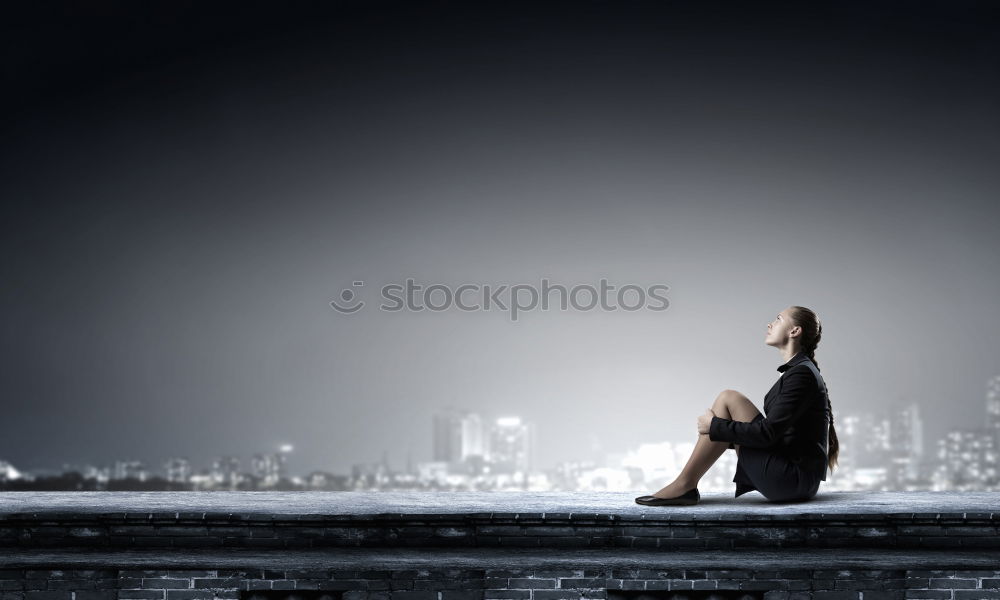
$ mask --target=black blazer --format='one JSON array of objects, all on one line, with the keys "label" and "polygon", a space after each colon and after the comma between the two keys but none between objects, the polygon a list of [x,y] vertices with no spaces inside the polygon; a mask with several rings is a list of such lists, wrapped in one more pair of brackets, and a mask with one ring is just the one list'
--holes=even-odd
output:
[{"label": "black blazer", "polygon": [[825,384],[820,375],[809,367],[816,367],[804,352],[799,352],[786,363],[776,369],[783,374],[765,396],[764,405],[765,418],[752,423],[713,417],[708,434],[710,440],[730,442],[748,447],[767,448],[826,480],[829,427],[832,416]]}]

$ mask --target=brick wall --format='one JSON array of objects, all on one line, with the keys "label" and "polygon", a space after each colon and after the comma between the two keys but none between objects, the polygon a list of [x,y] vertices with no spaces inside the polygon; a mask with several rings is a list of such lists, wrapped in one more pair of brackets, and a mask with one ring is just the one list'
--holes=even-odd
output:
[{"label": "brick wall", "polygon": [[1000,570],[766,570],[598,568],[520,569],[297,570],[243,569],[33,569],[0,569],[0,600],[471,600],[566,600],[589,599],[618,600],[665,600],[685,598],[792,600],[874,600],[905,599],[976,600],[1000,597]]},{"label": "brick wall", "polygon": [[655,548],[677,550],[728,550],[744,548],[935,548],[1000,549],[1000,513],[844,515],[752,515],[726,520],[668,518],[650,515],[525,514],[409,515],[342,515],[325,517],[195,513],[132,513],[100,515],[78,514],[5,514],[0,531],[0,547],[27,548],[70,547],[113,548],[220,548],[433,547]]}]

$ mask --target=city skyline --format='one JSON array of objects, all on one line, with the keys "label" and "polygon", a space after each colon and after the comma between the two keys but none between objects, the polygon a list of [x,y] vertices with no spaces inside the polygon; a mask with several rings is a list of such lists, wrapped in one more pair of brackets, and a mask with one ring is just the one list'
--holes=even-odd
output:
[{"label": "city skyline", "polygon": [[[434,460],[415,464],[409,456],[404,469],[392,468],[384,451],[379,462],[353,463],[349,475],[313,467],[306,475],[289,473],[287,459],[294,446],[284,443],[273,453],[256,453],[246,470],[238,456],[216,456],[209,467],[197,469],[187,457],[166,458],[159,469],[151,469],[137,460],[119,460],[108,466],[64,465],[62,471],[21,472],[0,456],[0,484],[7,486],[41,482],[75,472],[100,489],[133,489],[130,479],[142,489],[288,489],[439,489],[491,489],[498,484],[503,489],[582,491],[598,489],[637,489],[670,479],[682,468],[695,444],[678,440],[647,443],[608,454],[598,461],[567,461],[546,469],[533,468],[533,449],[537,442],[536,425],[517,416],[490,417],[449,405],[434,412],[429,428]],[[986,424],[951,426],[942,438],[925,443],[925,424],[918,404],[910,403],[872,412],[842,415],[838,432],[841,448],[837,469],[832,472],[826,488],[832,491],[863,489],[890,490],[1000,490],[1000,375],[990,378],[983,406]],[[729,491],[735,470],[736,455],[727,452],[709,469],[699,486],[705,491]],[[143,488],[140,484],[159,480],[168,487]],[[125,482],[121,488],[107,488],[110,482]]]}]

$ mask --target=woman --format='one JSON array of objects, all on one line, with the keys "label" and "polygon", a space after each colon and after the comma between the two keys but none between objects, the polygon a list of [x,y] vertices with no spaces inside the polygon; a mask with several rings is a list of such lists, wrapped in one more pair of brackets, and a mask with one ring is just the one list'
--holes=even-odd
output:
[{"label": "woman", "polygon": [[763,406],[767,416],[762,415],[747,397],[732,390],[723,390],[710,410],[697,419],[698,439],[691,457],[675,480],[654,494],[636,498],[636,503],[652,506],[697,504],[700,499],[697,483],[727,448],[734,448],[738,456],[735,477],[736,497],[755,489],[771,501],[799,501],[811,499],[817,493],[820,481],[826,481],[826,471],[835,467],[839,448],[828,395],[814,355],[821,337],[822,325],[813,310],[799,306],[792,306],[780,312],[768,326],[765,344],[777,347],[786,362],[776,369],[783,374],[766,395]]}]

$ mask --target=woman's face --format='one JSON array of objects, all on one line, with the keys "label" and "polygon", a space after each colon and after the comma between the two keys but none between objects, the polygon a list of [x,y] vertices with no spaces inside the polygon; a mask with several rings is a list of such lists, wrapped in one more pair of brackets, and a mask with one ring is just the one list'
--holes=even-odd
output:
[{"label": "woman's face", "polygon": [[786,344],[793,333],[797,336],[801,329],[790,320],[788,307],[776,315],[775,319],[768,324],[765,342],[767,345],[780,347]]}]

